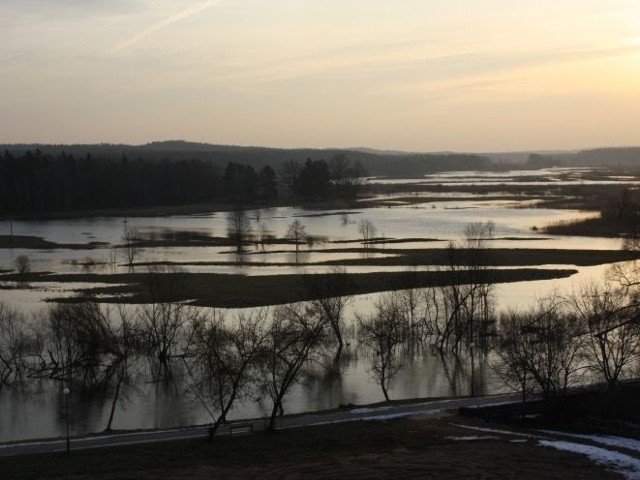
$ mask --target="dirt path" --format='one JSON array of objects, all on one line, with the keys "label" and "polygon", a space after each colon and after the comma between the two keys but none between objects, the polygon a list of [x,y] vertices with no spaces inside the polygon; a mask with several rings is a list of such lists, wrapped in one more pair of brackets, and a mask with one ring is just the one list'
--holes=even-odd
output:
[{"label": "dirt path", "polygon": [[459,479],[587,479],[640,478],[640,441],[607,436],[581,436],[555,432],[503,427],[459,416],[444,400],[432,405],[398,406],[402,411],[395,411],[385,406],[365,407],[315,421],[306,416],[306,426],[291,423],[274,434],[259,432],[242,436],[225,434],[210,443],[200,438],[71,451],[72,455],[56,454],[0,458],[0,470],[5,478],[44,478],[151,479],[160,478],[200,480],[213,478],[246,479],[387,479],[410,478]]}]

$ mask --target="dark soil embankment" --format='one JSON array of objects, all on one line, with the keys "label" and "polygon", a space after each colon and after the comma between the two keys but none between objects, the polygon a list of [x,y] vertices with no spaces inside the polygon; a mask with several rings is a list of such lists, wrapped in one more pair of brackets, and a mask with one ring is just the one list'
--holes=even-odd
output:
[{"label": "dark soil embankment", "polygon": [[564,480],[620,478],[602,467],[591,462],[584,457],[537,446],[535,442],[512,442],[510,438],[489,437],[472,441],[461,441],[470,431],[455,424],[473,422],[453,416],[439,418],[421,418],[386,421],[357,422],[282,430],[275,433],[223,438],[210,442],[199,440],[180,441],[133,446],[74,451],[69,455],[63,454],[32,457],[0,458],[2,477],[17,480],[47,478],[86,479],[185,479],[196,480],[218,478],[241,479],[374,479],[422,478],[445,479],[537,479],[560,478]]},{"label": "dark soil embankment", "polygon": [[528,428],[546,428],[588,433],[598,433],[640,438],[640,381],[621,384],[613,390],[608,390],[601,386],[582,389],[563,396],[522,403],[481,408],[461,408],[462,415]]},{"label": "dark soil embankment", "polygon": [[633,227],[623,223],[600,217],[556,223],[548,225],[541,229],[543,233],[555,235],[583,236],[590,237],[623,237],[627,235],[632,231]]}]

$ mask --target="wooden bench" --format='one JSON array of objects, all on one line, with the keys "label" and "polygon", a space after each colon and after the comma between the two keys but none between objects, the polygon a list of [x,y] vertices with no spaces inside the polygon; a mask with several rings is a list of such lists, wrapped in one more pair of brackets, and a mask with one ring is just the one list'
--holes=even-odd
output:
[{"label": "wooden bench", "polygon": [[238,435],[246,435],[254,433],[254,426],[252,422],[246,423],[233,423],[229,425],[229,436]]}]

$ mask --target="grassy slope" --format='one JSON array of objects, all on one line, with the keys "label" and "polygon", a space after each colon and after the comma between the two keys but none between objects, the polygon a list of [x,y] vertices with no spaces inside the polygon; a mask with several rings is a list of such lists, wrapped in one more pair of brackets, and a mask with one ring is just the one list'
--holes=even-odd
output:
[{"label": "grassy slope", "polygon": [[258,478],[262,479],[303,478],[315,479],[338,478],[425,478],[451,479],[456,478],[520,478],[607,479],[616,477],[581,457],[535,446],[531,443],[513,443],[504,438],[469,442],[460,442],[447,437],[469,435],[469,431],[456,427],[451,423],[470,422],[456,417],[353,423],[292,429],[271,434],[257,434],[246,437],[221,438],[211,443],[201,440],[180,441],[129,447],[75,451],[69,456],[61,454],[36,457],[0,458],[1,477],[10,479],[65,478],[124,479],[137,478],[181,478],[194,480],[214,478]]}]

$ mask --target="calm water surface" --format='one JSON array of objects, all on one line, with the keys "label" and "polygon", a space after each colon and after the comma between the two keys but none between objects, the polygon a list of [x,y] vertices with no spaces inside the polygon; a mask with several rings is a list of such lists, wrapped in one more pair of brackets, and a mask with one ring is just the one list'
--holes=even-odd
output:
[{"label": "calm water surface", "polygon": [[[386,243],[384,248],[439,248],[460,237],[467,223],[491,220],[496,224],[494,247],[521,248],[619,249],[621,241],[613,239],[547,236],[531,229],[551,223],[586,217],[593,214],[568,210],[512,208],[516,200],[494,202],[482,200],[464,201],[452,197],[448,201],[379,208],[365,208],[354,211],[319,211],[296,208],[277,208],[252,211],[248,214],[256,231],[264,224],[272,235],[283,237],[294,218],[301,220],[309,234],[331,241],[353,241],[345,244],[319,243],[305,253],[305,261],[310,263],[353,258],[353,254],[330,250],[359,247],[358,223],[364,218],[375,223],[378,236],[400,239],[436,239],[432,242]],[[14,221],[14,234],[36,236],[58,243],[88,244],[92,242],[105,242],[105,247],[88,250],[44,250],[0,249],[0,268],[10,268],[17,255],[29,255],[34,270],[76,273],[84,270],[76,264],[89,258],[107,264],[96,269],[97,274],[127,271],[121,266],[112,267],[110,260],[116,246],[122,243],[123,218],[97,218],[43,221]],[[359,351],[354,340],[344,353],[339,376],[316,368],[294,389],[284,402],[287,413],[333,408],[343,404],[365,404],[383,400],[381,389],[370,378],[367,352]],[[114,428],[127,429],[167,427],[206,423],[210,420],[196,398],[188,392],[185,382],[178,379],[175,383],[164,385],[142,380],[135,389],[127,389],[115,415]],[[65,419],[60,385],[50,381],[33,381],[24,386],[0,390],[0,441],[60,436],[63,432]],[[139,261],[167,261],[186,264],[184,270],[250,275],[328,271],[323,265],[281,265],[295,262],[295,255],[280,244],[246,256],[250,261],[267,262],[266,266],[235,267],[236,255],[226,247],[153,248],[142,250]],[[470,389],[469,362],[465,359],[442,358],[429,352],[420,352],[410,357],[390,389],[393,399],[469,394]],[[576,268],[579,274],[566,279],[497,285],[496,294],[499,309],[525,308],[550,292],[571,292],[587,282],[602,280],[607,270],[606,266]],[[186,231],[221,237],[227,234],[228,216],[225,212],[205,215],[129,218],[126,223],[145,236],[160,236],[167,232]],[[101,431],[105,428],[110,407],[110,393],[88,395],[74,390],[70,396],[72,433],[79,434]],[[36,312],[44,309],[43,299],[71,295],[70,290],[84,286],[80,284],[61,286],[35,282],[30,288],[0,289],[0,300],[25,312]],[[498,392],[504,389],[486,365],[481,364],[476,373],[476,391],[480,393]],[[249,402],[236,407],[231,418],[262,417],[269,411],[271,405]],[[367,313],[379,294],[354,297],[347,312],[347,319],[352,322],[358,312]],[[482,181],[495,181],[533,174],[508,172],[503,174],[486,174]],[[349,272],[398,271],[403,267],[349,267]],[[464,174],[438,176],[437,181],[459,181]],[[9,234],[10,224],[0,221],[0,234]],[[189,262],[219,262],[223,265],[188,265]],[[581,181],[577,172],[575,182]],[[558,174],[550,171],[543,175]]]}]

